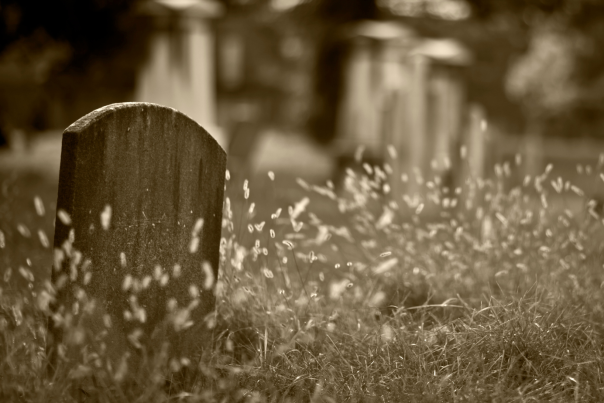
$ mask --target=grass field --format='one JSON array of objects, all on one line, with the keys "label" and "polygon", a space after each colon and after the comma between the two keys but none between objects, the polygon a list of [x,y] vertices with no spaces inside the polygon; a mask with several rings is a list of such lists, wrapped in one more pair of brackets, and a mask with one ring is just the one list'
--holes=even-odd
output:
[{"label": "grass field", "polygon": [[[462,188],[445,190],[427,181],[423,199],[405,198],[392,203],[373,168],[370,175],[348,174],[346,191],[336,193],[329,185],[319,187],[300,182],[300,202],[265,200],[271,194],[280,195],[269,178],[246,199],[240,183],[230,185],[225,205],[220,274],[217,285],[217,319],[212,347],[195,360],[155,360],[139,372],[107,367],[101,359],[65,366],[51,376],[46,369],[44,276],[53,257],[40,232],[51,238],[54,190],[33,178],[4,178],[0,247],[4,275],[0,300],[0,401],[191,402],[518,402],[530,401],[604,402],[604,264],[603,254],[604,226],[598,205],[577,188],[549,175],[551,170],[516,187],[506,184],[514,167],[498,167],[494,180],[469,182]],[[581,210],[564,209],[564,198],[583,200]],[[599,184],[602,166],[593,166],[591,174]],[[19,180],[27,180],[28,186],[20,190]]]}]

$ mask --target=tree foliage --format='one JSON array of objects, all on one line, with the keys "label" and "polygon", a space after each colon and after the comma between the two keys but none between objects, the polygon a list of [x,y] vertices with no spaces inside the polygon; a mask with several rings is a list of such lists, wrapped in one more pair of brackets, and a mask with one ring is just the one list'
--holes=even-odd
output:
[{"label": "tree foliage", "polygon": [[54,127],[62,127],[88,111],[106,102],[123,98],[113,95],[133,85],[135,68],[145,49],[135,45],[143,32],[134,25],[129,17],[131,8],[137,0],[0,0],[0,139],[15,130],[33,132]]},{"label": "tree foliage", "polygon": [[56,41],[69,44],[73,52],[74,61],[83,62],[91,55],[97,53],[105,53],[115,48],[124,40],[125,26],[121,26],[121,17],[126,14],[135,0],[55,0],[51,1],[37,0],[3,0],[0,6],[0,53],[12,44],[18,41],[36,34],[36,32],[44,32],[49,41]]},{"label": "tree foliage", "polygon": [[604,46],[604,0],[468,0],[472,6],[475,17],[489,23],[498,23],[504,25],[509,34],[522,37],[526,43],[526,50],[517,57],[508,72],[506,85],[509,95],[521,103],[529,119],[549,119],[555,116],[563,115],[567,118],[585,120],[585,113],[604,110],[604,54],[598,50]]}]

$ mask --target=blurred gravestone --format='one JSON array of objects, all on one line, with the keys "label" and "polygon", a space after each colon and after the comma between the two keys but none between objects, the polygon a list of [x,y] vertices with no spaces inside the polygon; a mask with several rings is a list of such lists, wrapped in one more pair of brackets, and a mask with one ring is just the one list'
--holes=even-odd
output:
[{"label": "blurred gravestone", "polygon": [[55,319],[50,326],[52,362],[57,363],[57,357],[70,360],[94,357],[91,352],[100,352],[115,365],[127,357],[131,360],[150,357],[169,341],[171,357],[196,356],[207,340],[207,328],[211,326],[215,303],[214,288],[218,270],[226,155],[214,139],[197,123],[174,109],[149,103],[125,103],[106,106],[86,115],[67,128],[63,134],[55,238],[55,263],[52,278],[57,294],[53,310]]}]

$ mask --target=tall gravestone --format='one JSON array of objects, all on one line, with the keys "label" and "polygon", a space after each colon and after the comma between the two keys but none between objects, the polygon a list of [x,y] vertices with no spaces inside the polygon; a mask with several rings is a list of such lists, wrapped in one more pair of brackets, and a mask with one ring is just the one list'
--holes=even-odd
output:
[{"label": "tall gravestone", "polygon": [[170,354],[175,357],[194,357],[207,341],[215,304],[214,291],[218,270],[226,155],[214,139],[196,122],[174,109],[150,103],[122,103],[103,107],[81,118],[66,129],[63,135],[55,234],[55,262],[52,278],[56,293],[54,318],[49,327],[53,361],[91,359],[99,352],[115,366],[126,359],[134,360],[153,355],[160,347],[170,345]]},{"label": "tall gravestone", "polygon": [[211,131],[220,144],[225,144],[217,127],[215,105],[216,101],[215,88],[215,41],[212,20],[218,18],[223,12],[223,6],[217,0],[144,0],[138,2],[137,13],[149,20],[152,29],[148,45],[148,56],[138,73],[135,95],[137,101],[160,103],[177,109],[185,113]]}]

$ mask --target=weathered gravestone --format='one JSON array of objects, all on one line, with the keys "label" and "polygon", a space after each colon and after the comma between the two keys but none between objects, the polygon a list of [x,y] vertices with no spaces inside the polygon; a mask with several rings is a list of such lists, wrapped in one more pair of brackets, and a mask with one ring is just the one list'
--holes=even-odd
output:
[{"label": "weathered gravestone", "polygon": [[122,103],[103,107],[81,118],[66,129],[63,135],[55,234],[55,264],[52,277],[56,295],[50,327],[52,363],[60,357],[64,360],[94,359],[97,354],[108,359],[114,367],[125,359],[134,360],[157,353],[160,346],[170,345],[169,354],[174,357],[194,357],[208,340],[215,303],[214,292],[218,269],[226,154],[213,138],[197,123],[174,109],[150,103]]}]

